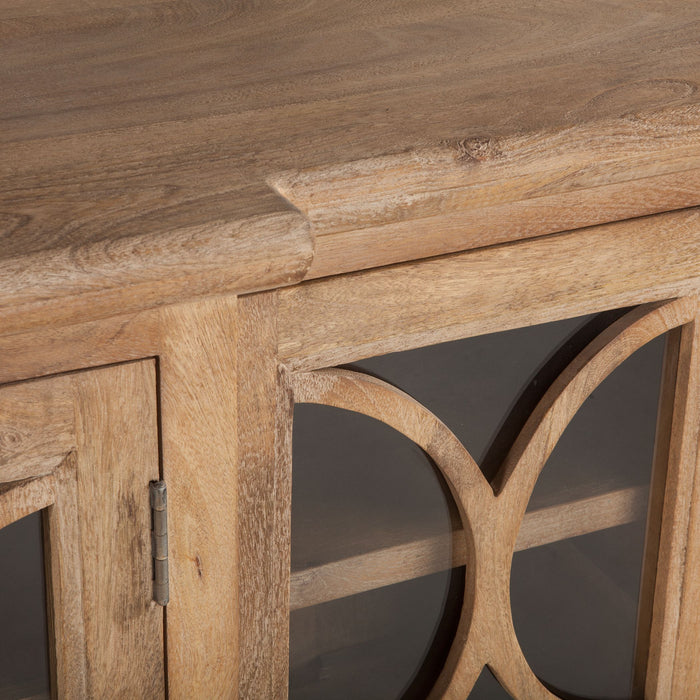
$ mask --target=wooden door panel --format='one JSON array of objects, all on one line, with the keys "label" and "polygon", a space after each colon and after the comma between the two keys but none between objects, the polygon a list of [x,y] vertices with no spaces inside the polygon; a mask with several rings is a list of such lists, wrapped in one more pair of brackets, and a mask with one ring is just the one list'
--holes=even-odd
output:
[{"label": "wooden door panel", "polygon": [[149,481],[159,479],[156,385],[154,361],[141,361],[0,388],[0,435],[5,436],[0,453],[0,528],[36,511],[43,511],[52,687],[52,696],[60,698],[164,698],[163,610],[152,601]]}]

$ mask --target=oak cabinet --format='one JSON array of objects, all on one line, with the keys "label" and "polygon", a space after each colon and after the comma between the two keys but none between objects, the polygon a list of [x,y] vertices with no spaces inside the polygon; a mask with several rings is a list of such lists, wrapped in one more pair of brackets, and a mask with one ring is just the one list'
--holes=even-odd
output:
[{"label": "oak cabinet", "polygon": [[[561,692],[659,694],[663,683],[679,684],[679,698],[695,685],[695,523],[694,494],[698,431],[697,298],[686,294],[667,301],[666,269],[641,290],[624,270],[609,271],[604,256],[589,255],[592,298],[551,265],[548,285],[518,296],[538,266],[520,267],[501,288],[492,285],[488,310],[469,303],[471,269],[500,271],[499,247],[257,294],[178,305],[117,320],[123,343],[150,343],[146,359],[4,384],[0,389],[3,528],[35,512],[43,517],[51,688],[57,697],[143,697],[174,696],[337,697],[358,692],[369,697],[502,697],[505,690],[516,698],[555,697]],[[154,602],[149,483],[163,479],[169,487],[170,601],[166,610]],[[4,339],[6,377],[46,362],[56,337],[34,332]],[[67,329],[60,342],[108,362],[124,350],[120,343],[94,348],[94,324]],[[437,315],[412,311],[412,302],[428,298],[415,279],[456,295]],[[561,300],[558,308],[537,304],[537,294]],[[553,252],[567,237],[536,241]],[[372,294],[373,313],[362,312],[366,293]],[[181,658],[172,656],[179,643],[192,652]],[[112,319],[98,323],[106,334],[114,328]],[[658,217],[660,226],[683,214]],[[309,345],[294,338],[301,327]],[[216,664],[205,657],[218,648]],[[413,273],[411,288],[399,286]]]},{"label": "oak cabinet", "polygon": [[698,493],[700,254],[700,7],[684,0],[603,0],[334,2],[94,0],[90,3],[3,0],[0,7],[0,540],[1,551],[0,696],[313,700],[317,697],[548,698],[570,694],[687,700],[700,695],[700,497]]}]

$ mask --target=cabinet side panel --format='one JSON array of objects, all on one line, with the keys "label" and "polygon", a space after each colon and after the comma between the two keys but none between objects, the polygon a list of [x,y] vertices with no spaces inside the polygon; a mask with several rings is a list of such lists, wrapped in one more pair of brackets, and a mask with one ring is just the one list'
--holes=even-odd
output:
[{"label": "cabinet side panel", "polygon": [[83,575],[83,601],[85,640],[87,653],[87,693],[89,697],[163,698],[164,691],[163,610],[152,601],[150,523],[148,483],[159,476],[155,382],[155,365],[153,361],[143,361],[74,375],[77,418],[77,477]]},{"label": "cabinet side panel", "polygon": [[167,611],[168,688],[171,699],[236,697],[238,653],[237,537],[236,440],[236,299],[228,298],[210,300],[164,309],[162,316],[162,352],[160,358],[161,416],[163,473],[168,486],[170,563],[170,600]]},{"label": "cabinet side panel", "polygon": [[289,591],[290,587],[291,449],[292,405],[285,374],[279,371],[276,357],[277,345],[276,323],[277,293],[270,293],[240,299],[239,372],[239,510],[238,515],[239,533],[241,624],[240,631],[241,667],[239,698],[286,698],[288,690]]}]

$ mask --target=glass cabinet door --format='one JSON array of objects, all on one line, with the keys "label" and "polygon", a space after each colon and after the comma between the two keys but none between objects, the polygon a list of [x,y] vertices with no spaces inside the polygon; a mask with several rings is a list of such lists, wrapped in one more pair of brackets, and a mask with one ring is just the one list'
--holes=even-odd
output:
[{"label": "glass cabinet door", "polygon": [[637,307],[427,346],[363,360],[351,366],[310,372],[296,380],[293,436],[292,547],[289,696],[294,700],[361,698],[424,698],[460,686],[471,699],[548,697],[629,698],[641,696],[646,668],[669,434],[681,331],[655,319],[653,307]]},{"label": "glass cabinet door", "polygon": [[149,481],[159,479],[154,362],[145,361],[0,386],[0,630],[0,699],[116,697],[163,698],[165,694],[163,634],[163,609],[152,602]]}]

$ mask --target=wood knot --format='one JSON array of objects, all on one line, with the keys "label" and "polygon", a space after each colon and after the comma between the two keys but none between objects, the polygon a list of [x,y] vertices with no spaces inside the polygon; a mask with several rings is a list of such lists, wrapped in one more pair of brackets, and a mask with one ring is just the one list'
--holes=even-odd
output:
[{"label": "wood knot", "polygon": [[500,156],[501,152],[496,139],[492,137],[483,136],[485,137],[472,137],[460,140],[456,144],[457,156],[457,160],[465,162],[482,162],[494,159]]},{"label": "wood knot", "polygon": [[24,442],[24,436],[18,430],[9,428],[0,433],[0,454],[4,453],[12,455],[20,451]]}]

